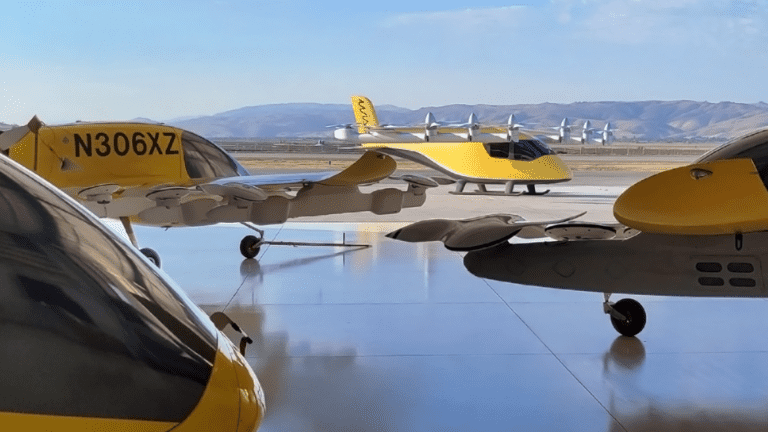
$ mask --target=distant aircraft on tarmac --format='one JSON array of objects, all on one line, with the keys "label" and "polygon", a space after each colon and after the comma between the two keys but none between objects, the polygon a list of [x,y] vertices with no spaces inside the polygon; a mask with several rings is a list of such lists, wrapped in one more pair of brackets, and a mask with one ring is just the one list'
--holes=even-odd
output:
[{"label": "distant aircraft on tarmac", "polygon": [[[436,121],[432,113],[428,113],[422,126],[393,126],[380,124],[371,101],[363,96],[352,96],[352,103],[356,124],[343,125],[335,130],[334,135],[337,139],[362,143],[361,148],[410,160],[441,172],[457,182],[456,194],[463,194],[467,183],[478,184],[478,191],[470,194],[490,194],[513,195],[515,185],[526,185],[529,194],[537,194],[535,185],[569,181],[572,177],[572,173],[562,160],[545,144],[536,138],[521,132],[512,114],[505,125],[481,125],[473,112],[465,123],[448,123]],[[506,185],[503,192],[490,191],[485,187],[492,184]]]},{"label": "distant aircraft on tarmac", "polygon": [[580,129],[581,133],[579,138],[574,138],[571,133],[578,129],[570,123],[570,121],[567,117],[562,120],[561,125],[549,128],[557,131],[557,135],[549,135],[546,133],[534,135],[542,141],[556,142],[560,144],[570,144],[575,141],[583,145],[585,144],[598,143],[604,146],[613,143],[615,130],[611,128],[610,122],[607,121],[603,129],[592,127],[591,120],[586,120]]},{"label": "distant aircraft on tarmac", "polygon": [[[259,236],[245,236],[240,245],[241,253],[248,258],[256,257],[263,242],[263,231],[250,224],[262,225],[283,223],[289,218],[367,211],[377,214],[397,213],[403,208],[421,206],[425,201],[427,188],[437,186],[433,180],[417,176],[400,177],[409,184],[407,190],[384,188],[368,193],[362,193],[358,187],[378,182],[390,176],[396,170],[396,163],[390,156],[372,151],[364,154],[354,163],[341,172],[317,172],[254,176],[217,145],[191,132],[161,124],[131,122],[77,123],[47,127],[35,117],[28,124],[0,134],[0,150],[63,190],[97,215],[121,220],[133,245],[139,247],[130,224],[135,223],[164,227],[195,226],[237,221],[258,232]],[[141,250],[159,265],[159,255],[147,247]]]},{"label": "distant aircraft on tarmac", "polygon": [[[605,293],[603,307],[616,330],[626,336],[634,336],[644,328],[647,316],[641,304],[632,299],[623,299],[615,303],[608,301],[612,293],[677,296],[724,297],[767,297],[768,259],[768,128],[739,138],[709,152],[692,164],[660,173],[636,183],[619,196],[614,205],[614,215],[618,224],[602,224],[573,221],[581,215],[554,221],[528,222],[515,215],[494,215],[457,221],[440,219],[417,222],[387,235],[392,238],[405,241],[442,241],[449,250],[468,251],[464,259],[465,267],[476,276],[520,284]],[[547,241],[524,243],[509,243],[514,236],[525,238],[542,238]]]}]

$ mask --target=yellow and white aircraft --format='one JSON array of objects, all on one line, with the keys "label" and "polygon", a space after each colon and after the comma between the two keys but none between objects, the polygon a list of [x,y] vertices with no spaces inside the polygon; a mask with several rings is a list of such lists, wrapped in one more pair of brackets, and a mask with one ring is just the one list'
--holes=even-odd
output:
[{"label": "yellow and white aircraft", "polygon": [[569,181],[573,174],[560,158],[543,142],[520,131],[521,126],[515,122],[514,116],[510,116],[506,125],[484,126],[479,123],[475,115],[471,114],[467,122],[459,124],[445,124],[437,122],[431,112],[427,115],[423,127],[403,127],[380,125],[372,103],[365,96],[352,96],[352,105],[357,125],[347,125],[334,131],[336,139],[362,142],[362,148],[367,149],[413,161],[442,172],[458,182],[455,193],[462,194],[467,183],[478,184],[478,193],[483,194],[495,193],[486,189],[487,184],[505,184],[505,190],[494,194],[512,195],[515,184],[527,185],[528,193],[536,194],[535,185]]},{"label": "yellow and white aircraft", "polygon": [[0,396],[0,425],[6,431],[114,431],[118,432],[205,431],[247,432],[257,429],[265,414],[265,401],[261,385],[240,350],[220,330],[232,321],[219,311],[208,318],[171,280],[74,200],[6,156],[0,154],[0,294],[3,303],[0,309],[0,365],[3,375]]},{"label": "yellow and white aircraft", "polygon": [[[636,183],[619,196],[614,205],[614,216],[620,223],[608,225],[571,221],[578,216],[557,221],[527,222],[514,215],[495,215],[458,221],[440,220],[422,221],[389,234],[393,238],[406,241],[443,241],[448,249],[468,251],[463,262],[470,272],[480,277],[529,285],[605,293],[604,311],[610,315],[613,326],[623,335],[634,336],[643,329],[647,318],[643,307],[634,299],[624,299],[614,303],[609,301],[610,293],[679,296],[726,297],[767,297],[768,255],[768,128],[742,137],[709,152],[692,164],[660,173]],[[551,241],[512,244],[506,240],[515,236],[526,238],[543,238]]]},{"label": "yellow and white aircraft", "polygon": [[[35,117],[26,125],[0,134],[0,150],[74,197],[98,216],[120,219],[134,245],[138,247],[131,225],[135,223],[165,227],[208,225],[223,222],[240,222],[259,232],[260,237],[246,235],[239,248],[245,257],[254,258],[263,242],[263,231],[249,224],[265,225],[282,223],[290,218],[365,211],[381,214],[397,213],[403,208],[421,206],[425,201],[427,188],[438,185],[432,180],[416,176],[402,176],[408,184],[407,190],[384,188],[368,193],[361,192],[359,186],[374,183],[386,178],[396,169],[396,163],[389,155],[369,151],[342,172],[319,172],[253,176],[220,147],[194,133],[166,125],[146,123],[78,123],[47,127]],[[149,248],[141,250],[159,264],[159,256]]]}]

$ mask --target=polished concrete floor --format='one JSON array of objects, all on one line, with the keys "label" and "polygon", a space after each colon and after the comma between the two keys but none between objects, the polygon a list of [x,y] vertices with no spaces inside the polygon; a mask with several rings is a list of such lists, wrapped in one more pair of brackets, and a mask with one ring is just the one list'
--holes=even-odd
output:
[{"label": "polished concrete floor", "polygon": [[[407,211],[383,221],[368,213],[368,221],[299,221],[266,228],[266,237],[271,240],[364,243],[368,248],[266,246],[255,260],[244,260],[237,251],[240,239],[251,232],[240,224],[166,230],[136,227],[140,243],[161,253],[163,269],[207,312],[225,311],[256,340],[246,353],[264,388],[268,407],[263,431],[651,431],[666,430],[739,432],[768,429],[768,301],[751,299],[693,299],[666,297],[635,297],[647,307],[648,325],[637,338],[619,337],[602,311],[602,295],[515,285],[476,278],[463,269],[461,254],[448,251],[440,244],[407,244],[384,238],[385,233],[423,215]],[[553,190],[551,197],[497,197],[485,202],[448,195],[444,189],[435,194],[434,206],[419,210],[433,212],[432,217],[462,217],[463,213],[525,210],[525,218],[564,216],[587,206],[600,219],[610,218],[610,204],[622,185],[613,189],[576,187]]]}]

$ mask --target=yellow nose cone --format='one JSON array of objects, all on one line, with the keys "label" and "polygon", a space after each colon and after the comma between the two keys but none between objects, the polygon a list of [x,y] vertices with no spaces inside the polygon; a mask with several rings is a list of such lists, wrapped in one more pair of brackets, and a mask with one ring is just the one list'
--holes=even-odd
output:
[{"label": "yellow nose cone", "polygon": [[713,235],[753,232],[768,230],[768,192],[751,159],[731,159],[691,165],[666,171],[643,180],[628,188],[614,203],[614,215],[618,221],[630,227],[646,232],[672,234]]},{"label": "yellow nose cone", "polygon": [[572,172],[559,156],[551,155],[545,155],[534,160],[532,165],[533,169],[529,172],[532,179],[537,180],[535,179],[554,181],[563,181],[572,179]]}]

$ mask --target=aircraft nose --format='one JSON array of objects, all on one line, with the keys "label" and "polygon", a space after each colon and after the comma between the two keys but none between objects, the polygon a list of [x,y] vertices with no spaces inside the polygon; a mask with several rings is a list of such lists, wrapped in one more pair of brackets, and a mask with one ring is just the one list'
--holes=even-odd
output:
[{"label": "aircraft nose", "polygon": [[262,388],[255,374],[242,356],[238,356],[234,363],[234,367],[237,375],[239,387],[240,401],[240,410],[237,432],[246,432],[255,431],[259,426],[265,414],[266,409],[264,396]]}]

